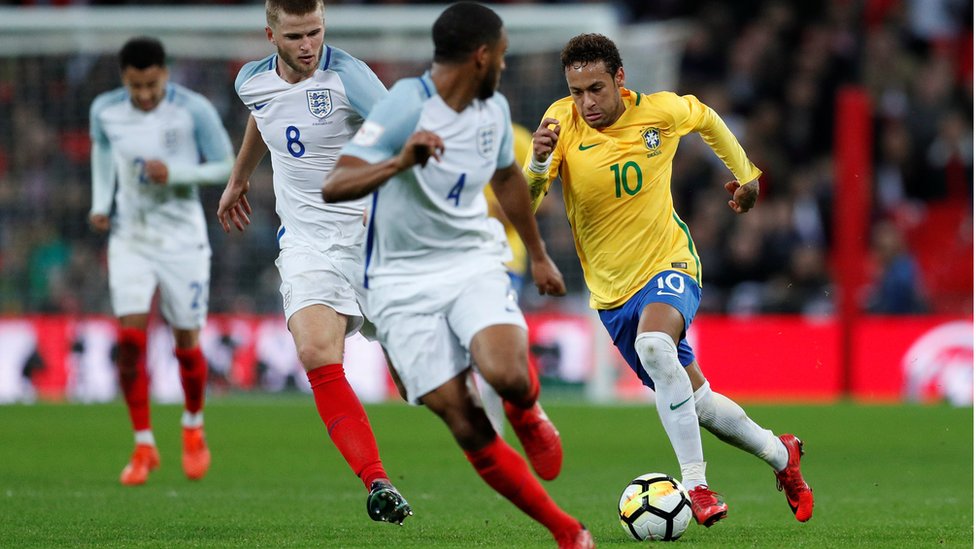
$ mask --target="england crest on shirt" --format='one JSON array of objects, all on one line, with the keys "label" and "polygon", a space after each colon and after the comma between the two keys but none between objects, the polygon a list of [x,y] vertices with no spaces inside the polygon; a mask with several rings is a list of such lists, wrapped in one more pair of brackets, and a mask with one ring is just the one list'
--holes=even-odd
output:
[{"label": "england crest on shirt", "polygon": [[479,154],[484,157],[490,158],[493,149],[494,141],[494,125],[485,125],[478,129],[477,136],[477,146]]},{"label": "england crest on shirt", "polygon": [[317,118],[322,119],[329,115],[334,107],[331,98],[331,91],[327,89],[325,90],[307,90],[308,108],[311,114]]}]

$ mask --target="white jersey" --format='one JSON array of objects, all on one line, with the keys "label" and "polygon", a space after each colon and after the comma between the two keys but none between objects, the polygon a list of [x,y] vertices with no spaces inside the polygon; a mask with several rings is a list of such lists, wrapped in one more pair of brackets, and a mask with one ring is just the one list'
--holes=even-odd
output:
[{"label": "white jersey", "polygon": [[483,191],[497,169],[511,166],[514,162],[513,139],[509,106],[504,96],[497,92],[487,100],[475,100],[459,114],[448,106],[438,94],[428,73],[421,77],[401,80],[392,88],[388,97],[376,105],[360,131],[342,152],[376,164],[397,155],[410,135],[418,130],[430,130],[444,141],[444,153],[439,161],[431,159],[424,168],[418,165],[397,175],[374,192],[367,239],[367,287],[408,282],[419,276],[441,276],[497,268],[510,256],[501,225],[487,215],[487,204]]},{"label": "white jersey", "polygon": [[387,90],[367,65],[341,50],[325,45],[320,66],[312,76],[294,84],[287,83],[277,73],[278,54],[246,64],[239,73],[235,84],[238,95],[250,111],[271,154],[276,210],[281,222],[278,232],[279,245],[283,248],[297,244],[313,246],[321,251],[336,246],[360,246],[365,233],[362,220],[366,199],[326,205],[321,196],[321,188],[325,178],[337,161],[341,148],[352,138],[375,103],[387,95]]},{"label": "white jersey", "polygon": [[[175,251],[202,245],[209,249],[205,219],[196,184],[205,182],[224,183],[234,160],[231,142],[215,109],[203,96],[177,84],[169,83],[160,104],[148,113],[133,105],[125,87],[100,94],[93,102],[90,112],[90,132],[92,140],[93,186],[92,214],[108,214],[111,209],[114,185],[115,210],[111,225],[113,237],[130,239],[161,251]],[[166,164],[171,176],[164,186],[150,182],[145,173],[146,160],[159,160]],[[209,163],[210,170],[199,168]]]}]

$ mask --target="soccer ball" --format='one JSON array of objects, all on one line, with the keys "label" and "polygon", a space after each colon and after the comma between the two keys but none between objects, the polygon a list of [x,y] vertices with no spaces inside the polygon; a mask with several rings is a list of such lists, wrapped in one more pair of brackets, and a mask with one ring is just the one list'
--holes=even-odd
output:
[{"label": "soccer ball", "polygon": [[674,541],[684,533],[692,518],[691,503],[686,490],[675,478],[662,473],[649,473],[637,477],[626,486],[620,498],[618,508],[621,525],[636,540]]}]

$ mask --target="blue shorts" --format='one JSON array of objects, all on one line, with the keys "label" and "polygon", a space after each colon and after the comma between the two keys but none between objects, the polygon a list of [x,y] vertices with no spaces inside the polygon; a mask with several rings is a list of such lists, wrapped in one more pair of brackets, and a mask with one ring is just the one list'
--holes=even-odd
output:
[{"label": "blue shorts", "polygon": [[701,290],[696,281],[688,275],[677,271],[664,271],[654,276],[641,290],[620,307],[613,309],[599,311],[600,318],[612,338],[615,345],[630,367],[646,386],[653,389],[654,385],[641,363],[635,348],[635,344],[640,316],[645,307],[651,303],[665,303],[672,306],[684,316],[684,328],[677,348],[679,360],[682,366],[687,366],[695,360],[694,352],[686,339],[686,333],[698,309],[701,298]]}]

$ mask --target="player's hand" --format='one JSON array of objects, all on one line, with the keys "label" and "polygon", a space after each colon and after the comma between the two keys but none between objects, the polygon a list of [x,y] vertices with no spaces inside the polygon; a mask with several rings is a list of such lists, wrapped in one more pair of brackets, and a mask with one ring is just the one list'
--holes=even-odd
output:
[{"label": "player's hand", "polygon": [[162,185],[166,185],[168,182],[168,168],[166,164],[158,160],[145,160],[145,174],[148,180],[155,184]]},{"label": "player's hand", "polygon": [[725,188],[732,196],[732,200],[729,200],[728,204],[731,209],[739,214],[745,213],[755,206],[759,195],[759,184],[757,179],[741,186],[737,181],[732,181],[725,183]]},{"label": "player's hand", "polygon": [[547,254],[542,257],[537,259],[533,258],[531,264],[531,270],[533,278],[540,295],[546,295],[561,296],[566,294],[565,284],[561,273],[549,256]]},{"label": "player's hand", "polygon": [[243,232],[250,223],[249,215],[253,212],[246,197],[249,187],[249,181],[239,184],[229,181],[220,199],[217,214],[218,219],[225,233],[230,233],[230,222],[233,222],[238,231]]},{"label": "player's hand", "polygon": [[101,214],[92,214],[89,218],[89,224],[93,231],[100,233],[106,233],[110,228],[110,219],[107,215]]},{"label": "player's hand", "polygon": [[546,161],[554,149],[556,145],[561,128],[557,119],[551,118],[544,118],[541,122],[537,130],[533,133],[532,140],[534,157],[537,162],[542,163]]},{"label": "player's hand", "polygon": [[439,161],[444,151],[444,144],[442,139],[435,133],[425,130],[420,130],[411,135],[403,147],[398,158],[397,167],[399,172],[418,164],[423,168],[426,164],[431,157]]}]

